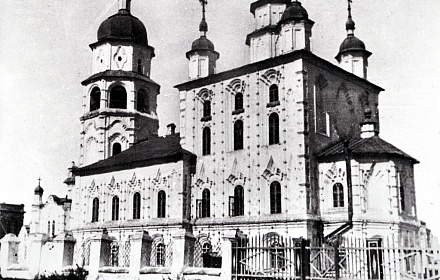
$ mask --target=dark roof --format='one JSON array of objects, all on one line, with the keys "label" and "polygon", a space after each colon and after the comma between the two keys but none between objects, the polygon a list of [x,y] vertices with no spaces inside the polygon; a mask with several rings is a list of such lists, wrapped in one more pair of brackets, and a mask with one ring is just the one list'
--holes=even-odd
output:
[{"label": "dark roof", "polygon": [[148,77],[135,72],[130,71],[116,70],[108,70],[92,75],[85,80],[81,82],[82,86],[96,81],[101,79],[108,78],[115,78],[134,79],[141,80],[152,84],[158,87],[160,87],[157,83]]},{"label": "dark roof", "polygon": [[44,189],[39,185],[34,189],[34,194],[42,194],[44,193]]},{"label": "dark roof", "polygon": [[300,2],[291,2],[285,10],[278,24],[281,24],[288,21],[292,20],[294,21],[309,20],[308,16],[308,12],[306,10],[301,4]]},{"label": "dark roof", "polygon": [[353,35],[349,35],[344,40],[340,46],[339,52],[336,58],[339,61],[342,54],[346,53],[347,52],[364,52],[368,58],[371,54],[371,52],[367,51],[364,42],[359,39]]},{"label": "dark roof", "polygon": [[215,50],[214,45],[207,37],[202,35],[201,37],[195,40],[192,44],[191,50],[188,52],[187,52],[186,56],[189,60],[190,55],[196,52],[211,52],[215,54],[216,54],[218,60],[219,55]]},{"label": "dark roof", "polygon": [[73,171],[74,175],[86,176],[90,175],[135,168],[142,167],[171,162],[176,162],[183,159],[184,155],[195,157],[195,155],[183,149],[180,144],[180,134],[163,137],[153,137],[148,140],[138,143],[116,155],[87,166],[79,168]]},{"label": "dark roof", "polygon": [[147,32],[145,27],[143,23],[137,18],[133,16],[126,10],[120,10],[117,14],[111,16],[102,23],[99,28],[97,35],[98,41],[102,41],[107,39],[120,40],[127,40],[141,44],[146,46],[148,45]]},{"label": "dark roof", "polygon": [[301,50],[297,50],[289,53],[264,60],[249,64],[233,69],[205,77],[189,81],[175,86],[179,90],[189,90],[202,87],[208,85],[241,76],[251,73],[267,69],[295,61],[301,59],[303,59],[310,63],[320,64],[322,68],[341,76],[347,78],[356,83],[373,87],[376,91],[383,91],[384,89],[374,84],[367,80],[348,72],[340,67],[333,64],[328,61],[323,59],[308,51],[303,49]]},{"label": "dark roof", "polygon": [[[410,159],[414,164],[420,162],[415,159],[409,155],[377,136],[372,136],[374,137],[355,139],[349,140],[349,144],[348,149],[351,150],[351,154],[354,158],[358,157],[373,156],[383,156]],[[318,158],[322,160],[323,159],[332,159],[341,157],[345,156],[344,146],[344,142],[339,142],[324,149],[318,153]]]},{"label": "dark roof", "polygon": [[72,201],[73,200],[66,198],[68,197],[62,198],[61,198],[55,195],[51,195],[51,196],[56,204],[59,205],[64,205],[66,203],[71,203]]}]

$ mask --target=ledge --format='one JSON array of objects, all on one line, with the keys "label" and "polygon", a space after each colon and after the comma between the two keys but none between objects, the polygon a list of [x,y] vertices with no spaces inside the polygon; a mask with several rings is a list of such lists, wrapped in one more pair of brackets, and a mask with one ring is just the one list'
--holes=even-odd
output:
[{"label": "ledge", "polygon": [[183,272],[184,275],[198,275],[217,276],[221,276],[221,269],[219,268],[213,268],[195,267],[189,267],[183,270]]},{"label": "ledge", "polygon": [[168,267],[144,267],[138,272],[141,274],[171,274],[171,269]]},{"label": "ledge", "polygon": [[129,268],[127,267],[103,267],[99,269],[99,273],[111,273],[116,274],[125,273],[129,273]]}]

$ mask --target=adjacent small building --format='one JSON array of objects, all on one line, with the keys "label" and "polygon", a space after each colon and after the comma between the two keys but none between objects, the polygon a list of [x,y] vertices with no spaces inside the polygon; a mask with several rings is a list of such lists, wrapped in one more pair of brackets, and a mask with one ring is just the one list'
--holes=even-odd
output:
[{"label": "adjacent small building", "polygon": [[6,234],[10,233],[18,235],[23,225],[23,221],[25,212],[23,204],[14,204],[0,203],[0,239],[4,237]]}]

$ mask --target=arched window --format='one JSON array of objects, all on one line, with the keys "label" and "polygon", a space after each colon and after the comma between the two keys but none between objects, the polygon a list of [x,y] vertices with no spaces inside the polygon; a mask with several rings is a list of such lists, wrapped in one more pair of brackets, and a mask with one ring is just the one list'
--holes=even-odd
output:
[{"label": "arched window", "polygon": [[160,192],[159,190],[158,197],[157,213],[157,217],[160,218],[165,218],[166,210],[166,195],[165,191],[161,190]]},{"label": "arched window", "polygon": [[202,211],[201,216],[202,218],[206,217],[210,217],[210,192],[208,189],[204,189],[202,193]]},{"label": "arched window", "polygon": [[237,120],[234,124],[234,150],[239,150],[243,149],[243,121],[239,120]]},{"label": "arched window", "polygon": [[90,111],[93,111],[99,109],[100,107],[101,92],[99,88],[98,87],[94,87],[91,92],[90,97]]},{"label": "arched window", "polygon": [[286,264],[285,263],[286,258],[285,257],[285,249],[282,243],[282,241],[281,243],[279,239],[275,241],[270,244],[271,249],[270,250],[270,259],[271,267],[274,269],[284,269]]},{"label": "arched window", "polygon": [[271,85],[269,89],[269,101],[270,103],[274,102],[279,101],[279,95],[278,86],[274,84],[275,85]]},{"label": "arched window", "polygon": [[211,132],[209,127],[205,127],[203,130],[202,137],[203,137],[202,142],[202,155],[207,155],[211,154]]},{"label": "arched window", "polygon": [[98,198],[94,198],[92,204],[92,222],[97,222],[99,218],[99,200]]},{"label": "arched window", "polygon": [[270,213],[273,214],[281,213],[281,187],[280,183],[275,181],[276,182],[272,182],[270,186]]},{"label": "arched window", "polygon": [[235,98],[235,105],[234,109],[237,110],[243,109],[243,94],[241,92],[237,92],[239,93],[236,93]]},{"label": "arched window", "polygon": [[119,143],[114,143],[112,147],[112,156],[116,155],[120,153],[121,153],[122,149],[121,144]]},{"label": "arched window", "polygon": [[165,245],[163,243],[159,243],[156,247],[156,265],[159,266],[165,266]]},{"label": "arched window", "polygon": [[147,93],[146,94],[145,90],[140,90],[137,95],[137,111],[144,113],[149,113],[149,105]]},{"label": "arched window", "polygon": [[337,183],[333,185],[333,206],[336,207],[344,207],[344,193],[343,186],[341,183]]},{"label": "arched window", "polygon": [[127,94],[125,88],[122,86],[118,85],[113,88],[110,93],[110,103],[109,107],[111,108],[115,108],[126,109],[127,107]]},{"label": "arched window", "polygon": [[140,59],[138,59],[138,65],[137,65],[138,67],[137,72],[141,74],[143,74],[143,69],[142,60]]},{"label": "arched window", "polygon": [[269,145],[276,144],[280,143],[279,142],[279,117],[277,113],[272,113],[269,117]]},{"label": "arched window", "polygon": [[244,191],[243,187],[239,185],[235,187],[234,192],[234,196],[230,198],[230,215],[233,216],[240,216],[244,215]]},{"label": "arched window", "polygon": [[141,205],[141,196],[139,192],[136,192],[133,196],[133,219],[140,219]]},{"label": "arched window", "polygon": [[118,196],[114,196],[112,199],[112,220],[119,220],[119,200]]},{"label": "arched window", "polygon": [[203,104],[203,117],[207,117],[211,116],[211,101],[207,100],[205,100]]}]

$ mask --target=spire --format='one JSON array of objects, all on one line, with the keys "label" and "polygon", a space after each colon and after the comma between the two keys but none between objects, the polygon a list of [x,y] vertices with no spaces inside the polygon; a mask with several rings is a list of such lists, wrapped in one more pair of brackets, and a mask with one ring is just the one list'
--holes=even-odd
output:
[{"label": "spire", "polygon": [[131,0],[118,0],[119,4],[119,11],[128,11],[126,12],[130,13]]},{"label": "spire", "polygon": [[206,11],[205,7],[208,3],[207,0],[199,0],[202,5],[202,18],[201,22],[199,26],[199,31],[200,31],[202,36],[206,36],[206,32],[208,31],[208,25],[206,21],[205,15]]},{"label": "spire", "polygon": [[354,35],[355,25],[355,23],[352,18],[351,10],[351,6],[352,0],[348,0],[348,18],[346,24],[346,28],[348,36],[349,35]]}]

